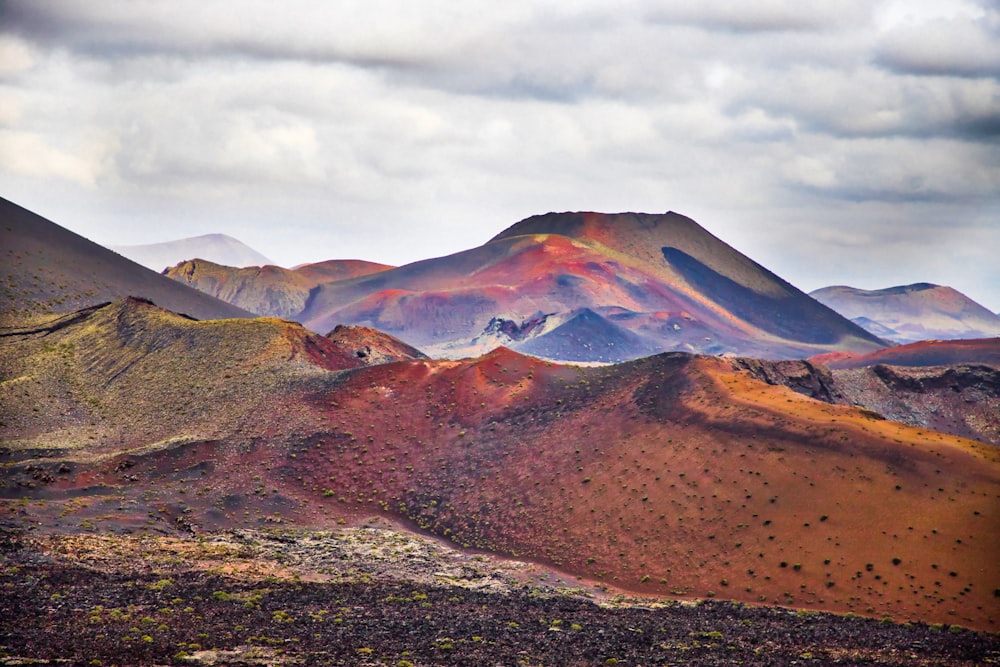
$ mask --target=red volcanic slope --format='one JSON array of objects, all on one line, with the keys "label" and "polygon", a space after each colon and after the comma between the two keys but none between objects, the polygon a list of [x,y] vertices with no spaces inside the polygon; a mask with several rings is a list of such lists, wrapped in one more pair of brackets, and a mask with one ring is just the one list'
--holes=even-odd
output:
[{"label": "red volcanic slope", "polygon": [[[822,403],[754,379],[727,360],[670,353],[607,368],[564,367],[500,348],[483,357],[462,361],[407,360],[361,368],[352,343],[340,355],[328,340],[282,320],[192,322],[135,302],[102,309],[41,339],[21,337],[0,346],[1,387],[17,387],[2,404],[6,463],[0,492],[6,512],[19,521],[74,531],[85,519],[99,527],[191,531],[289,522],[316,527],[385,516],[463,545],[547,563],[581,577],[646,594],[708,596],[990,628],[1000,627],[995,556],[1000,548],[1000,455],[996,448],[884,420],[856,408]],[[47,500],[22,516],[19,498]]]},{"label": "red volcanic slope", "polygon": [[923,367],[928,366],[941,366],[961,364],[986,364],[1000,367],[1000,338],[988,338],[969,340],[928,340],[886,349],[863,355],[837,353],[814,356],[810,361],[823,364],[832,369],[842,369],[861,368],[880,364]]},{"label": "red volcanic slope", "polygon": [[428,357],[417,349],[395,338],[375,329],[357,326],[339,325],[325,336],[337,347],[348,350],[366,365],[373,365],[398,361],[416,359],[427,359]]}]

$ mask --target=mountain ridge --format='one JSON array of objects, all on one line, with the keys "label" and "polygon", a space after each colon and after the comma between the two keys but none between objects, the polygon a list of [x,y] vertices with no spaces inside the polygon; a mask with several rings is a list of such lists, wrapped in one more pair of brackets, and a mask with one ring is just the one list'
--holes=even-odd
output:
[{"label": "mountain ridge", "polygon": [[[676,214],[648,214],[551,213],[521,220],[479,247],[366,275],[316,284],[301,312],[287,315],[318,332],[342,323],[374,327],[401,338],[433,355],[455,358],[483,353],[498,342],[486,333],[494,320],[527,321],[540,312],[566,319],[585,308],[607,322],[594,330],[607,336],[590,343],[609,352],[600,361],[618,362],[651,352],[672,350],[776,357],[805,356],[841,348],[865,352],[884,346],[884,341],[848,321],[713,236],[689,218]],[[559,345],[562,360],[581,360],[591,353]],[[638,338],[634,344],[615,349],[619,328]],[[510,342],[516,349],[542,348],[526,339]],[[545,335],[548,329],[541,327],[527,335]],[[192,275],[191,284],[208,283]]]},{"label": "mountain ridge", "polygon": [[832,286],[814,290],[810,295],[873,332],[882,331],[885,337],[899,343],[907,343],[928,339],[970,339],[1000,336],[1000,317],[952,287],[923,282],[874,290],[865,290],[843,285]]}]

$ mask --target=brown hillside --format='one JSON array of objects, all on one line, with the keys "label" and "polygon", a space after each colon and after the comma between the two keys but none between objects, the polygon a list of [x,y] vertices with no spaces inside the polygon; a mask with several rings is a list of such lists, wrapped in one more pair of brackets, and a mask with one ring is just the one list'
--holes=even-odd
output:
[{"label": "brown hillside", "polygon": [[337,346],[347,350],[366,365],[372,365],[418,359],[427,359],[428,357],[417,349],[395,338],[375,329],[357,326],[339,325],[325,336]]},{"label": "brown hillside", "polygon": [[187,314],[200,319],[252,317],[251,313],[168,279],[0,197],[0,255],[4,268],[0,281],[0,326],[18,324],[37,315],[69,313],[92,305],[134,295],[150,299],[170,310]]},{"label": "brown hillside", "polygon": [[1000,549],[1000,455],[995,448],[887,421],[855,408],[825,404],[755,379],[725,360],[669,354],[617,366],[588,369],[551,364],[501,348],[481,358],[463,361],[410,360],[363,368],[352,351],[282,320],[191,322],[137,301],[115,304],[43,337],[16,337],[0,341],[2,467],[0,490],[8,519],[60,530],[121,529],[171,532],[288,522],[319,527],[384,515],[464,546],[539,561],[601,584],[647,594],[722,598],[996,629],[1000,626],[996,556]]},{"label": "brown hillside", "polygon": [[[830,403],[863,407],[895,421],[996,445],[1000,444],[1000,363],[992,362],[987,349],[981,346],[946,341],[935,343],[927,342],[914,345],[915,359],[907,353],[906,346],[889,350],[902,352],[893,361],[936,362],[940,365],[894,365],[866,362],[864,357],[854,358],[857,367],[831,369],[816,361],[831,356],[835,362],[850,359],[844,355],[826,355],[810,360],[766,361],[754,359],[734,359],[734,367],[770,384],[786,386],[801,394]],[[947,349],[938,351],[928,350],[939,345]],[[881,355],[870,355],[877,360]]]},{"label": "brown hillside", "polygon": [[360,260],[332,260],[288,269],[271,265],[240,268],[225,266],[201,259],[191,259],[164,270],[163,275],[242,308],[260,315],[295,319],[306,307],[312,290],[322,283],[352,278],[380,272],[394,267]]}]

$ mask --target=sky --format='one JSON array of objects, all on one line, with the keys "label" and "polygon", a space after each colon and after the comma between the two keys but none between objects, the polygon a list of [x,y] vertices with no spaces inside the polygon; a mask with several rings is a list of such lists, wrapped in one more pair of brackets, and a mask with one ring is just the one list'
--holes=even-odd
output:
[{"label": "sky", "polygon": [[997,312],[1000,306],[1000,6],[993,0],[742,0],[574,2],[395,0],[273,2],[261,0],[0,0],[0,195],[104,245],[149,243],[218,232],[236,237],[284,266],[339,257],[401,264],[478,246],[524,217],[550,211],[677,211],[805,291],[836,283],[872,289],[921,281],[950,285]]}]

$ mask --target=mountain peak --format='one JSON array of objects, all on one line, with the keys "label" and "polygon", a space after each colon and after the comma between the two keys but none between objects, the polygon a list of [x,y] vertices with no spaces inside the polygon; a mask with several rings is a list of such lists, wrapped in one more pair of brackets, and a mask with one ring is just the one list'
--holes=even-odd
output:
[{"label": "mountain peak", "polygon": [[491,239],[490,242],[522,235],[547,234],[557,234],[573,238],[590,238],[601,241],[610,234],[632,229],[663,232],[669,228],[671,232],[676,234],[685,228],[704,231],[696,222],[689,218],[671,211],[664,213],[652,213],[632,212],[608,213],[588,211],[576,212],[552,212],[531,216],[516,223]]},{"label": "mountain peak", "polygon": [[109,246],[112,250],[158,272],[176,264],[194,258],[201,258],[220,265],[241,267],[250,266],[263,266],[273,264],[267,257],[237,239],[222,233],[211,233],[166,242],[136,245],[121,245]]},{"label": "mountain peak", "polygon": [[1000,335],[1000,317],[952,287],[922,282],[873,290],[864,290],[846,286],[825,287],[811,292],[812,297],[872,332],[902,343],[928,339],[984,338]]}]

